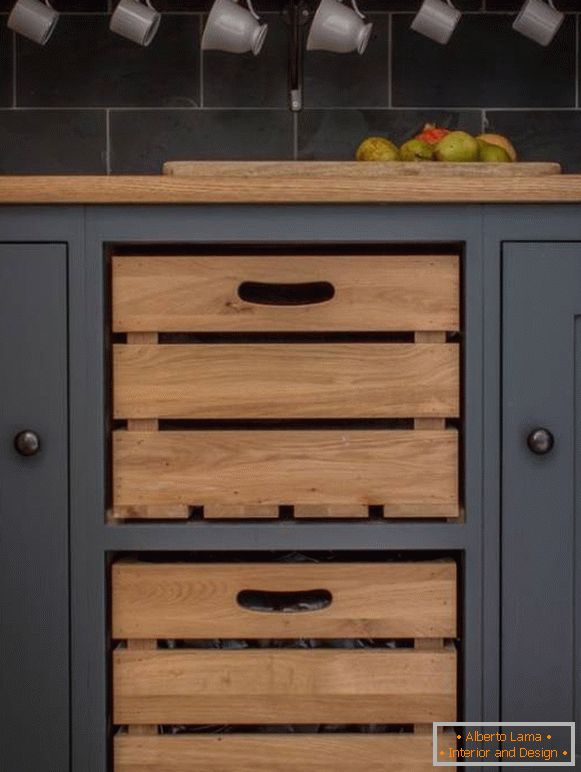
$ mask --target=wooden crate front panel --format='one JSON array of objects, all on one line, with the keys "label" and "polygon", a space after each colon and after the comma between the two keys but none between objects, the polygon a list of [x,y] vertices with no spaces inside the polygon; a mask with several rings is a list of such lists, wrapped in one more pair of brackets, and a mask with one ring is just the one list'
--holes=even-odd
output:
[{"label": "wooden crate front panel", "polygon": [[456,417],[459,413],[459,348],[457,344],[290,344],[114,345],[114,417],[119,418],[340,418]]},{"label": "wooden crate front panel", "polygon": [[427,723],[438,720],[454,720],[456,715],[456,652],[451,647],[426,651],[412,649],[360,650],[319,649],[307,650],[174,650],[138,651],[119,649],[113,652],[113,719],[115,724],[183,724],[390,723]]},{"label": "wooden crate front panel", "polygon": [[[307,638],[451,638],[456,636],[456,564],[452,561],[414,563],[293,564],[187,564],[115,563],[112,569],[112,636],[119,639]],[[301,601],[301,595],[316,590],[330,593],[330,605],[315,611],[252,611],[238,603],[238,593],[249,590],[261,593],[266,603],[289,602],[279,594],[294,593],[293,604]]]},{"label": "wooden crate front panel", "polygon": [[[459,259],[457,255],[435,256],[282,255],[278,256],[161,256],[157,257],[117,256],[113,258],[113,328],[114,332],[333,331],[384,331],[459,330]],[[327,281],[334,288],[334,296],[324,302],[307,305],[266,305],[241,300],[238,288],[245,282],[296,285]]]},{"label": "wooden crate front panel", "polygon": [[368,735],[354,733],[318,735],[226,734],[210,736],[140,737],[118,735],[114,741],[115,772],[192,772],[197,769],[206,772],[307,772],[406,772],[432,772],[432,735],[421,736],[412,734]]},{"label": "wooden crate front panel", "polygon": [[422,508],[456,514],[458,495],[458,438],[455,430],[428,431],[339,430],[301,431],[179,431],[145,432],[114,431],[113,446],[114,501],[117,506],[153,505],[261,504],[383,505],[396,511],[401,505],[421,516]]}]

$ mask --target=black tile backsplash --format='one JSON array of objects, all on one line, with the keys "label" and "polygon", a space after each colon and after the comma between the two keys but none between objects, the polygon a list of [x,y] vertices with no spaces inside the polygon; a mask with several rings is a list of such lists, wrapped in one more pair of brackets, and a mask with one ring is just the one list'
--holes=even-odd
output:
[{"label": "black tile backsplash", "polygon": [[0,174],[103,174],[107,172],[106,133],[106,119],[103,112],[87,110],[0,110]]},{"label": "black tile backsplash", "polygon": [[238,55],[215,51],[207,51],[204,57],[204,74],[203,78],[204,102],[205,107],[237,107],[286,108],[288,99],[286,78],[287,56],[287,29],[279,14],[264,14],[264,20],[268,25],[268,33],[259,57],[249,53]]},{"label": "black tile backsplash", "polygon": [[514,32],[511,27],[514,17],[501,14],[463,16],[448,46],[437,44],[410,29],[413,15],[397,15],[393,21],[393,106],[506,107],[575,107],[575,17],[566,17],[552,45],[543,47]]},{"label": "black tile backsplash", "polygon": [[19,36],[17,43],[17,104],[28,107],[198,107],[200,102],[199,72],[200,66],[200,22],[197,16],[164,15],[159,32],[149,47],[143,48],[109,31],[107,15],[63,15],[48,45],[40,46]]},{"label": "black tile backsplash", "polygon": [[341,55],[335,53],[314,51],[307,54],[304,61],[304,107],[322,108],[333,107],[379,107],[388,105],[389,93],[389,15],[370,14],[369,19],[374,25],[370,41],[364,56],[353,53]]},{"label": "black tile backsplash", "polygon": [[12,107],[13,103],[13,37],[9,30],[7,30],[4,23],[5,19],[0,16],[0,107]]},{"label": "black tile backsplash", "polygon": [[112,111],[110,116],[111,144],[111,172],[121,174],[158,173],[164,161],[189,159],[208,160],[290,160],[293,156],[293,117],[287,110],[272,111],[266,110],[129,110],[125,111]]},{"label": "black tile backsplash", "polygon": [[523,0],[457,0],[456,5],[465,12],[449,46],[441,47],[410,30],[410,23],[422,0],[358,0],[375,27],[365,55],[306,52],[304,58],[304,110],[297,115],[288,110],[288,29],[280,14],[286,0],[254,0],[269,26],[267,41],[259,57],[200,51],[201,33],[213,0],[152,0],[163,16],[159,32],[150,47],[144,49],[109,33],[109,14],[117,0],[54,0],[54,7],[63,13],[56,30],[46,47],[38,46],[6,30],[7,14],[16,0],[0,0],[0,173],[158,173],[165,159],[350,159],[361,139],[379,133],[401,143],[428,122],[478,133],[485,127],[511,136],[524,160],[559,160],[567,171],[581,172],[580,45],[581,0],[559,0],[558,7],[568,14],[556,40],[545,49],[515,33],[510,27]]}]

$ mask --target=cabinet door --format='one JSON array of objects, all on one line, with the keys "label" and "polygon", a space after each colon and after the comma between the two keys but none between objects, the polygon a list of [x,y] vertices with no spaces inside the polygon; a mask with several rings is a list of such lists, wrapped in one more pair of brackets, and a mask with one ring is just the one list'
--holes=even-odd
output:
[{"label": "cabinet door", "polygon": [[[66,246],[45,244],[0,244],[0,768],[14,772],[66,772],[69,768],[69,657],[68,598],[67,405]],[[40,439],[40,449],[35,453],[32,438],[21,438],[19,453],[15,446],[15,437],[24,430],[32,430]]]},{"label": "cabinet door", "polygon": [[[578,569],[581,526],[581,334],[581,243],[515,243],[504,246],[503,273],[503,437],[502,520],[502,719],[509,721],[577,721],[577,748],[581,717],[574,693],[581,689],[579,635],[575,636],[575,625],[580,619],[581,586]],[[547,429],[555,439],[551,450],[547,435],[529,448],[528,437],[538,426]]]}]

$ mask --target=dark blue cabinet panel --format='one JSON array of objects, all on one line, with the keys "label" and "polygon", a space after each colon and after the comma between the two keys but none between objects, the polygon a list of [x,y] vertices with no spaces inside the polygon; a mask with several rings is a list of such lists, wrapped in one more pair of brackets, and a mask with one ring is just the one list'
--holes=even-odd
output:
[{"label": "dark blue cabinet panel", "polygon": [[[69,656],[68,549],[67,364],[67,256],[64,244],[0,245],[0,696],[0,768],[16,772],[67,772],[69,768]],[[20,456],[14,445],[14,437],[24,429],[33,429],[40,438],[40,450],[36,455]]]},{"label": "dark blue cabinet panel", "polygon": [[[575,691],[581,687],[580,663],[575,641],[575,602],[579,603],[579,507],[581,500],[581,243],[536,243],[508,243],[503,249],[503,466],[502,489],[502,719],[509,721],[580,721],[579,704],[575,705]],[[542,456],[531,451],[526,438],[536,427],[546,427],[554,436],[554,448]]]}]

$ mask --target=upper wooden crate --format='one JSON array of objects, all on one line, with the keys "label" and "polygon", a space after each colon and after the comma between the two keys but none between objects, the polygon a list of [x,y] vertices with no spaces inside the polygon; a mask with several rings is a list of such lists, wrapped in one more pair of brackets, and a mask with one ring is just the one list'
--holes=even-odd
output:
[{"label": "upper wooden crate", "polygon": [[[281,506],[293,506],[295,517],[364,517],[370,506],[381,506],[389,517],[456,517],[458,513],[458,434],[444,423],[460,416],[460,346],[447,336],[460,330],[459,256],[455,255],[385,255],[280,255],[114,256],[112,274],[113,332],[126,334],[126,341],[113,344],[113,416],[129,423],[113,435],[113,514],[118,517],[187,517],[191,507],[202,507],[205,517],[277,517]],[[420,433],[394,425],[355,426],[345,422],[363,419],[374,421],[413,419]],[[310,424],[297,429],[289,420],[309,420]],[[235,422],[218,428],[207,423],[216,420]],[[255,420],[272,422],[270,426],[248,424]]]}]

